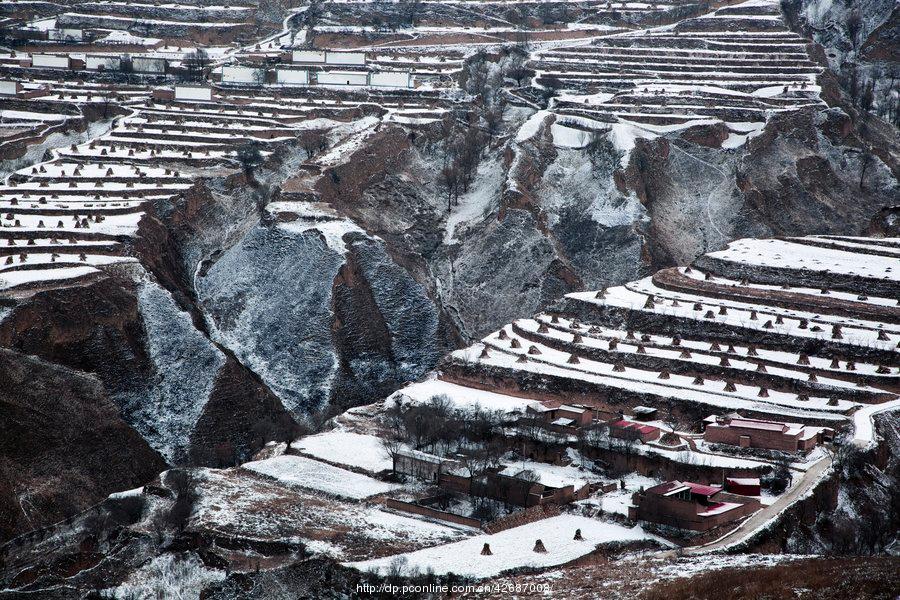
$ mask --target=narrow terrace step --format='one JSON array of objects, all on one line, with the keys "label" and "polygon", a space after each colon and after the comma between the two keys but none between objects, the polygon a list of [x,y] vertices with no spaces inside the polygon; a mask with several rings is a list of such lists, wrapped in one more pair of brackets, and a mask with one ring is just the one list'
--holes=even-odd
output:
[{"label": "narrow terrace step", "polygon": [[698,280],[687,276],[675,268],[660,270],[652,276],[653,283],[663,289],[707,296],[713,298],[759,303],[764,306],[771,306],[836,315],[884,321],[890,323],[900,324],[900,307],[876,306],[869,304],[825,297],[817,297],[787,291],[754,289],[750,287],[736,287]]}]

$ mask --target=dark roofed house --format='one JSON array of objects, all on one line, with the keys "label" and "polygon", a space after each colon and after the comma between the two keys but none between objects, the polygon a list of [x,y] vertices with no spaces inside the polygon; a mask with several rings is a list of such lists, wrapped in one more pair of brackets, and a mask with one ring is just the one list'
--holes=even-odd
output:
[{"label": "dark roofed house", "polygon": [[635,420],[641,421],[645,421],[654,420],[658,414],[658,410],[656,408],[644,406],[636,406],[631,411]]},{"label": "dark roofed house", "polygon": [[761,496],[761,486],[759,478],[745,478],[729,477],[725,479],[725,487],[726,491],[736,494],[747,496]]},{"label": "dark roofed house", "polygon": [[593,413],[591,409],[580,405],[574,405],[562,404],[555,407],[542,405],[534,407],[528,407],[527,412],[530,417],[546,424],[549,429],[562,432],[566,429],[583,427],[589,425],[593,419]]},{"label": "dark roofed house", "polygon": [[721,487],[690,482],[670,481],[633,494],[632,500],[633,505],[629,507],[629,518],[653,522],[678,528],[699,531],[705,531],[739,519],[759,509],[761,505],[757,499],[724,492]]}]

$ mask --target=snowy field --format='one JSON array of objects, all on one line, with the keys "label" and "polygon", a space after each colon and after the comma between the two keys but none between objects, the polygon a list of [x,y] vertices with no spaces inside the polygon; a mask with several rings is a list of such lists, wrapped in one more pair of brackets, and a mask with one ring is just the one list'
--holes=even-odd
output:
[{"label": "snowy field", "polygon": [[322,460],[357,468],[373,473],[392,468],[392,461],[383,448],[380,437],[338,430],[334,430],[304,438],[294,443],[293,447],[303,453]]},{"label": "snowy field", "polygon": [[457,409],[467,410],[478,408],[489,411],[514,412],[524,412],[528,406],[537,406],[539,401],[515,397],[471,388],[443,381],[435,377],[424,381],[409,385],[401,389],[389,398],[388,402],[415,403],[427,403],[432,397],[446,395]]},{"label": "snowy field", "polygon": [[[575,515],[561,515],[491,535],[480,535],[462,541],[399,555],[407,559],[407,568],[417,568],[423,572],[430,568],[438,575],[450,573],[477,578],[491,577],[510,569],[522,567],[538,568],[563,564],[592,552],[597,545],[616,541],[661,540],[645,532],[639,527],[630,528]],[[396,557],[386,557],[380,559],[349,563],[347,565],[364,571],[369,570],[385,571]],[[537,553],[533,551],[536,539],[541,539],[547,553]],[[489,543],[492,555],[486,556],[480,554],[485,543]],[[583,540],[573,540],[576,529],[581,529]]]},{"label": "snowy field", "polygon": [[756,266],[801,269],[819,272],[827,272],[839,275],[854,275],[876,279],[894,280],[897,275],[891,271],[897,268],[897,257],[867,255],[864,261],[860,261],[860,255],[849,247],[846,251],[807,245],[780,239],[742,239],[728,244],[725,250],[709,253],[709,257]]},{"label": "snowy field", "polygon": [[288,455],[283,455],[260,461],[255,461],[244,464],[244,468],[275,479],[285,484],[322,492],[332,495],[357,500],[361,500],[372,496],[389,492],[401,486],[378,481],[372,478],[303,457]]},{"label": "snowy field", "polygon": [[439,544],[453,542],[476,533],[472,530],[384,510],[377,504],[370,505],[325,496],[316,492],[257,477],[248,470],[238,468],[226,470],[201,469],[196,472],[199,496],[190,520],[195,527],[207,529],[223,536],[248,536],[258,539],[301,541],[312,552],[345,560],[365,560]]}]

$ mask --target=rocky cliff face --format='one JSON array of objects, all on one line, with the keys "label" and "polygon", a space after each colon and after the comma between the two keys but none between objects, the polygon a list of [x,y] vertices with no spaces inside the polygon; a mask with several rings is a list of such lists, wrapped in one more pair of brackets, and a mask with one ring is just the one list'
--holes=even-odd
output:
[{"label": "rocky cliff face", "polygon": [[[857,235],[866,231],[870,221],[881,207],[896,203],[900,193],[897,188],[896,136],[881,122],[861,134],[859,126],[840,108],[798,111],[773,117],[760,135],[738,150],[727,152],[687,143],[684,139],[639,141],[625,172],[627,185],[641,198],[651,220],[647,243],[655,267],[687,263],[700,253],[721,248],[726,241],[742,236],[756,237],[821,233]],[[875,137],[888,152],[881,157],[871,153],[867,149]]]},{"label": "rocky cliff face", "polygon": [[876,113],[896,124],[900,114],[897,110],[898,94],[895,83],[900,77],[898,69],[897,33],[900,11],[895,2],[888,0],[854,0],[846,2],[833,2],[825,0],[786,0],[781,6],[791,27],[824,47],[824,55],[830,68],[841,76],[845,88],[855,96],[863,96],[871,85],[873,107]]},{"label": "rocky cliff face", "polygon": [[166,465],[165,461],[125,420],[97,377],[67,368],[19,352],[2,349],[0,353],[0,427],[3,431],[0,443],[0,537],[7,539],[14,534],[70,517],[106,497],[108,493],[141,485]]}]

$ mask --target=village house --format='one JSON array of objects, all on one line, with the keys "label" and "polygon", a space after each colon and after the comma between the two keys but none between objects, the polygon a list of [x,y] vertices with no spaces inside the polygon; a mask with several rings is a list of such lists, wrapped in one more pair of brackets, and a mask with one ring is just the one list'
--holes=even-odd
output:
[{"label": "village house", "polygon": [[659,439],[661,435],[661,430],[657,427],[645,424],[622,419],[618,419],[608,423],[610,437],[622,439],[639,441],[645,443]]},{"label": "village house", "polygon": [[583,406],[563,404],[557,407],[537,406],[539,407],[528,407],[525,412],[531,417],[550,425],[561,427],[583,427],[589,425],[593,419],[593,412],[588,408]]},{"label": "village house", "polygon": [[704,531],[735,521],[758,510],[761,505],[757,499],[725,492],[721,487],[688,482],[670,481],[635,493],[632,498],[633,505],[628,508],[629,519],[647,521],[687,530]]},{"label": "village house", "polygon": [[749,448],[756,448],[789,452],[807,452],[830,436],[827,428],[806,426],[799,424],[744,418],[735,414],[720,416],[713,415],[705,419],[704,441],[711,443],[717,443]]},{"label": "village house", "polygon": [[452,470],[461,468],[461,463],[458,461],[411,449],[404,449],[393,453],[393,472],[422,480],[437,483],[442,474]]},{"label": "village house", "polygon": [[590,495],[590,483],[580,480],[564,480],[542,472],[537,473],[512,466],[503,465],[490,469],[472,483],[471,494],[490,498],[518,506],[527,507],[548,504],[562,505],[586,498]]}]

